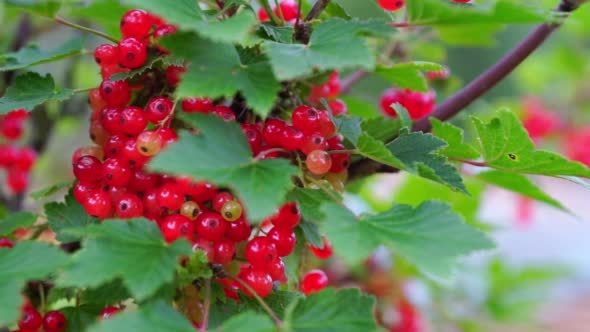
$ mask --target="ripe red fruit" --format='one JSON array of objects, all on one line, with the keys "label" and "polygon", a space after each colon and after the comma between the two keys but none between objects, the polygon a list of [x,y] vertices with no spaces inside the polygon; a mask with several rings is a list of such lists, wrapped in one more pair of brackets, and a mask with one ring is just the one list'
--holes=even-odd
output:
[{"label": "ripe red fruit", "polygon": [[65,316],[61,312],[57,311],[51,311],[46,313],[43,319],[43,327],[46,332],[63,332],[66,328],[67,324],[67,320]]},{"label": "ripe red fruit", "polygon": [[283,129],[280,144],[281,147],[288,151],[295,151],[301,149],[302,143],[304,140],[304,133],[299,130],[291,126],[287,125]]},{"label": "ripe red fruit", "polygon": [[152,20],[149,14],[143,10],[136,9],[127,11],[121,19],[120,26],[121,32],[124,37],[133,37],[141,39],[145,38],[149,34],[152,24]]},{"label": "ripe red fruit", "polygon": [[218,105],[214,107],[213,113],[221,118],[225,121],[235,121],[236,117],[233,111],[229,107],[221,105]]},{"label": "ripe red fruit", "polygon": [[246,246],[244,251],[245,257],[249,263],[256,267],[261,268],[266,268],[274,261],[279,257],[277,248],[275,242],[271,239],[267,237],[259,236],[249,241]]},{"label": "ripe red fruit", "polygon": [[247,221],[242,217],[237,220],[228,224],[226,231],[226,237],[231,240],[235,242],[239,242],[246,241],[250,236],[251,232],[251,228]]},{"label": "ripe red fruit", "polygon": [[220,214],[213,212],[202,212],[197,218],[195,222],[196,224],[196,231],[200,238],[210,241],[216,242],[222,239],[228,227],[228,222],[225,221]]},{"label": "ripe red fruit", "polygon": [[278,119],[274,118],[270,118],[265,121],[262,131],[263,140],[267,145],[272,147],[276,147],[280,146],[282,138],[282,133],[287,125],[283,120]]},{"label": "ripe red fruit", "polygon": [[318,269],[314,269],[303,276],[300,286],[300,290],[306,295],[309,295],[313,293],[318,292],[322,290],[328,286],[329,281],[327,276],[325,272]]},{"label": "ripe red fruit", "polygon": [[344,115],[348,113],[348,109],[346,103],[340,99],[336,99],[329,102],[329,107],[332,112],[332,115],[335,117],[342,115]]},{"label": "ripe red fruit", "polygon": [[327,139],[323,135],[319,133],[314,133],[305,137],[301,146],[302,153],[308,154],[316,150],[328,150],[329,147]]},{"label": "ripe red fruit", "polygon": [[126,38],[121,40],[118,46],[119,50],[119,64],[123,67],[133,69],[138,68],[144,65],[147,59],[147,48],[146,44],[135,38]]},{"label": "ripe red fruit", "polygon": [[390,106],[395,103],[398,103],[404,106],[413,120],[418,120],[430,114],[434,109],[436,99],[436,95],[434,91],[430,91],[425,93],[408,90],[389,89],[382,95],[380,103],[382,111],[386,116],[397,117],[397,112]]},{"label": "ripe red fruit", "polygon": [[37,158],[37,154],[33,149],[28,147],[23,147],[25,148],[20,149],[15,157],[14,163],[13,167],[20,170],[25,171],[29,171],[34,164]]},{"label": "ripe red fruit", "polygon": [[148,157],[144,156],[138,151],[136,143],[136,139],[131,138],[127,140],[124,145],[119,158],[123,160],[127,166],[128,166],[132,169],[139,169],[148,161]]},{"label": "ripe red fruit", "polygon": [[212,201],[212,205],[213,209],[219,212],[221,211],[224,205],[228,202],[235,200],[234,196],[231,193],[227,192],[219,192],[213,197]]},{"label": "ripe red fruit", "polygon": [[19,194],[24,192],[28,186],[29,182],[29,173],[26,171],[14,168],[16,169],[9,169],[6,179],[7,184],[12,193]]},{"label": "ripe red fruit", "polygon": [[194,182],[189,178],[179,178],[178,183],[185,195],[190,196],[192,200],[198,203],[203,203],[211,200],[216,196],[217,192],[217,188],[212,184],[204,181]]},{"label": "ripe red fruit", "polygon": [[102,67],[108,65],[113,65],[118,63],[119,59],[119,48],[115,45],[107,44],[104,44],[97,46],[94,52],[94,56],[96,63]]},{"label": "ripe red fruit", "polygon": [[298,3],[292,0],[284,0],[280,2],[279,7],[278,7],[274,9],[275,13],[278,17],[282,17],[285,21],[290,22],[292,22],[296,20],[299,15]]},{"label": "ripe red fruit", "polygon": [[121,309],[117,307],[113,306],[108,306],[103,309],[99,315],[100,319],[107,319],[115,315],[121,311]]},{"label": "ripe red fruit", "polygon": [[170,128],[166,128],[162,127],[156,130],[156,131],[160,136],[162,140],[163,146],[164,147],[165,147],[170,144],[175,142],[178,138],[178,136],[174,130]]},{"label": "ripe red fruit", "polygon": [[135,194],[127,193],[122,195],[115,201],[115,216],[119,218],[127,219],[128,218],[139,217],[143,215],[143,205],[142,200]]},{"label": "ripe red fruit", "polygon": [[259,21],[262,22],[270,21],[269,20],[270,18],[267,12],[264,8],[260,8],[257,13]]},{"label": "ripe red fruit", "polygon": [[18,151],[13,145],[0,145],[0,166],[5,167],[11,167],[17,158],[19,152]]},{"label": "ripe red fruit", "polygon": [[398,320],[390,329],[391,332],[420,332],[424,331],[424,328],[421,317],[420,312],[415,309],[409,302],[403,301],[397,306],[398,316]]},{"label": "ripe red fruit", "polygon": [[11,119],[6,117],[0,120],[0,134],[8,140],[14,140],[18,139],[22,136],[24,129],[24,125],[23,120],[17,119]]},{"label": "ripe red fruit", "polygon": [[[243,281],[259,296],[263,298],[268,296],[272,291],[272,280],[271,276],[267,273],[263,271],[251,267],[241,270],[237,277]],[[243,290],[246,295],[251,296],[250,291],[244,288]]]},{"label": "ripe red fruit", "polygon": [[179,214],[174,214],[164,218],[160,223],[160,228],[164,238],[166,242],[170,243],[175,241],[181,237],[184,237],[190,240],[193,238],[194,230],[194,226],[191,220],[186,217]]},{"label": "ripe red fruit", "polygon": [[318,258],[321,259],[326,259],[330,258],[333,254],[333,249],[329,241],[324,237],[322,237],[323,246],[318,248],[310,244],[308,246],[313,254]]},{"label": "ripe red fruit", "polygon": [[285,229],[292,229],[296,227],[299,223],[301,219],[301,215],[299,210],[295,202],[289,202],[280,207],[277,214],[271,219],[274,226]]},{"label": "ripe red fruit", "polygon": [[169,98],[165,97],[153,97],[149,102],[146,107],[146,111],[148,120],[153,123],[156,124],[161,121],[167,118],[171,114],[174,104]]},{"label": "ripe red fruit", "polygon": [[268,266],[267,270],[273,280],[273,281],[277,281],[281,283],[285,283],[287,281],[287,277],[285,271],[285,266],[283,260],[280,258],[278,258]]},{"label": "ripe red fruit", "polygon": [[293,111],[292,116],[292,122],[293,126],[301,131],[305,134],[310,134],[321,131],[323,122],[320,119],[320,112],[312,107],[303,105],[298,107]]},{"label": "ripe red fruit", "polygon": [[532,139],[537,139],[542,138],[558,131],[561,124],[560,118],[555,114],[547,110],[542,101],[536,98],[526,98],[522,104],[524,111],[523,124]]},{"label": "ripe red fruit", "polygon": [[253,154],[254,155],[258,154],[261,150],[262,146],[262,135],[259,128],[256,124],[242,124],[242,129],[247,139]]},{"label": "ripe red fruit", "polygon": [[212,99],[207,98],[187,98],[183,99],[181,104],[183,111],[188,112],[195,112],[208,113],[213,111],[215,106]]},{"label": "ripe red fruit", "polygon": [[13,241],[8,238],[4,237],[0,237],[0,248],[12,248],[14,245]]},{"label": "ripe red fruit", "polygon": [[36,331],[42,327],[43,323],[43,319],[39,312],[29,304],[30,305],[25,305],[23,309],[21,318],[18,323],[19,328],[24,331]]},{"label": "ripe red fruit", "polygon": [[112,206],[111,199],[109,194],[101,190],[94,190],[96,191],[89,192],[82,204],[87,214],[100,219],[103,219],[111,216],[112,212]]},{"label": "ripe red fruit", "polygon": [[101,162],[95,157],[91,156],[83,156],[76,161],[73,165],[73,171],[76,178],[81,182],[90,183],[94,183],[100,181],[102,178],[102,171],[103,167]]},{"label": "ripe red fruit", "polygon": [[274,241],[277,251],[278,255],[282,257],[288,256],[292,253],[295,248],[296,242],[296,237],[294,232],[290,229],[284,229],[275,227],[268,233],[267,237]]},{"label": "ripe red fruit", "polygon": [[323,98],[329,101],[335,98],[340,94],[341,90],[341,85],[338,71],[333,71],[330,75],[327,81],[320,85],[313,86],[310,93],[309,101],[315,104],[319,104]]},{"label": "ripe red fruit", "polygon": [[118,158],[109,158],[103,163],[102,172],[102,177],[106,184],[113,186],[119,187],[127,185],[131,179],[132,173],[131,169],[126,165],[124,161]]},{"label": "ripe red fruit", "polygon": [[177,183],[166,183],[159,188],[158,193],[157,199],[160,206],[169,210],[174,211],[180,209],[185,200],[183,193],[180,187]]},{"label": "ripe red fruit", "polygon": [[128,84],[125,80],[113,81],[105,78],[102,82],[99,88],[100,94],[103,100],[105,101],[107,105],[113,107],[124,106],[129,103],[131,98],[131,94],[130,89]]},{"label": "ripe red fruit", "polygon": [[334,173],[339,173],[345,171],[348,167],[350,163],[350,154],[346,153],[335,153],[330,155],[332,161],[332,165],[329,171],[329,172]]},{"label": "ripe red fruit", "polygon": [[377,0],[378,5],[383,9],[389,11],[396,11],[402,8],[405,4],[405,0]]},{"label": "ripe red fruit", "polygon": [[[175,87],[180,83],[182,75],[186,70],[186,68],[181,66],[179,66],[171,65],[166,68],[165,74],[166,80],[170,86]],[[156,32],[160,30],[158,28],[158,30]]]},{"label": "ripe red fruit", "polygon": [[214,256],[213,263],[222,264],[227,264],[231,262],[235,254],[236,247],[234,242],[227,240],[224,240],[214,243],[213,248]]},{"label": "ripe red fruit", "polygon": [[336,128],[327,111],[319,111],[319,123],[320,128],[319,131],[324,137],[329,138],[335,135],[336,133]]},{"label": "ripe red fruit", "polygon": [[143,199],[144,215],[151,219],[158,219],[165,213],[165,209],[160,206],[158,202],[158,189],[149,189],[143,194]]},{"label": "ripe red fruit", "polygon": [[146,117],[144,112],[141,108],[133,106],[128,106],[123,109],[121,113],[121,122],[123,133],[124,133],[130,136],[135,136],[141,133],[146,127],[148,123],[148,119]]}]

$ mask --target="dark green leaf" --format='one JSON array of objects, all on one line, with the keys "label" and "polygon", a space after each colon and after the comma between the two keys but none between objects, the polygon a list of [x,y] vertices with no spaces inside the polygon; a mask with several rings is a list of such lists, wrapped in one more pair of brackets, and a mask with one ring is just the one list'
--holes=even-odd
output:
[{"label": "dark green leaf", "polygon": [[65,202],[53,202],[49,203],[44,206],[45,213],[49,224],[51,228],[56,234],[58,240],[65,243],[79,240],[82,236],[71,233],[72,230],[79,230],[83,232],[83,228],[89,225],[98,223],[97,219],[90,216],[86,213],[84,209],[74,198],[72,194],[70,194],[65,197]]},{"label": "dark green leaf", "polygon": [[409,114],[409,113],[405,107],[399,103],[396,103],[390,106],[395,110],[395,111],[399,120],[401,125],[401,129],[405,129],[410,130],[412,126],[413,122]]},{"label": "dark green leaf", "polygon": [[393,155],[391,150],[382,142],[372,137],[365,133],[362,133],[358,140],[357,145],[357,149],[360,154],[366,157],[376,161],[382,164],[391,166],[400,169],[405,169],[404,163]]},{"label": "dark green leaf", "polygon": [[429,62],[413,61],[415,62],[402,63],[396,64],[390,67],[381,67],[377,69],[376,73],[393,84],[401,88],[405,88],[418,91],[428,91],[428,84],[423,74],[423,72],[437,71],[444,70],[444,66],[434,63]]},{"label": "dark green leaf", "polygon": [[53,78],[48,74],[44,77],[36,73],[29,72],[16,77],[15,82],[7,88],[6,92],[0,100],[0,114],[4,114],[14,109],[23,108],[31,110],[36,106],[51,100],[62,101],[70,98],[74,94],[73,90],[67,89],[61,89],[55,86]]},{"label": "dark green leaf", "polygon": [[37,45],[29,45],[20,49],[17,52],[0,55],[0,71],[6,71],[20,69],[36,65],[60,60],[72,56],[81,54],[82,50],[83,44],[81,39],[76,39],[67,42],[64,44],[50,51],[41,51]]},{"label": "dark green leaf", "polygon": [[87,288],[81,293],[80,300],[81,303],[89,304],[98,306],[102,308],[116,304],[124,301],[127,299],[131,298],[131,296],[120,279],[116,279],[101,285],[95,288]]},{"label": "dark green leaf", "polygon": [[362,119],[355,117],[342,116],[334,118],[334,122],[336,126],[338,133],[344,136],[348,140],[352,143],[356,145],[363,131],[361,127]]},{"label": "dark green leaf", "polygon": [[440,150],[440,153],[450,158],[469,160],[476,159],[480,156],[477,150],[471,145],[464,142],[464,137],[463,130],[447,122],[443,122],[435,118],[430,119],[433,128],[432,133],[436,136],[447,142],[448,146]]},{"label": "dark green leaf", "polygon": [[400,121],[381,117],[376,118],[366,119],[361,123],[361,127],[362,131],[366,133],[370,136],[378,140],[385,142],[390,142],[398,133],[400,129]]},{"label": "dark green leaf", "polygon": [[219,332],[247,331],[250,332],[271,332],[276,331],[273,323],[271,319],[266,314],[262,313],[258,313],[248,311],[233,316],[229,319],[225,321],[222,325],[212,331]]},{"label": "dark green leaf", "polygon": [[261,32],[266,36],[272,40],[281,43],[291,43],[293,40],[293,35],[294,29],[290,26],[275,26],[267,23],[263,23],[260,27],[261,27]]},{"label": "dark green leaf", "polygon": [[1,220],[0,221],[0,235],[10,235],[16,230],[20,228],[27,228],[33,225],[37,219],[37,215],[27,212],[15,212],[17,213],[10,214]]},{"label": "dark green leaf", "polygon": [[54,17],[59,10],[61,6],[62,2],[61,0],[6,0],[6,5],[18,7],[38,15],[49,17]]},{"label": "dark green leaf", "polygon": [[60,307],[59,311],[66,316],[67,322],[66,332],[76,332],[85,331],[87,327],[95,323],[99,315],[103,308],[99,306],[95,305],[79,305],[81,306],[61,308]]}]

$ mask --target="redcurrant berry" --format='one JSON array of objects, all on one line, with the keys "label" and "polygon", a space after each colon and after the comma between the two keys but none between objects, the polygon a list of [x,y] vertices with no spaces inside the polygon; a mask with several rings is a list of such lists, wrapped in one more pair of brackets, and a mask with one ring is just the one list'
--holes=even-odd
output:
[{"label": "redcurrant berry", "polygon": [[220,214],[213,212],[203,212],[199,214],[196,220],[196,230],[199,237],[205,240],[216,242],[222,239],[228,227],[228,223],[222,218]]},{"label": "redcurrant berry", "polygon": [[329,281],[327,276],[325,272],[318,269],[316,269],[306,273],[302,279],[300,286],[300,290],[306,295],[309,295],[313,293],[318,292],[322,290],[328,286]]},{"label": "redcurrant berry", "polygon": [[166,217],[160,223],[160,228],[164,238],[168,243],[174,242],[181,237],[184,237],[190,240],[193,238],[194,228],[193,224],[190,219],[178,214],[174,214]]},{"label": "redcurrant berry", "polygon": [[171,211],[179,210],[182,205],[185,201],[183,193],[180,187],[177,183],[166,183],[159,188],[158,193],[158,201],[159,205]]},{"label": "redcurrant berry", "polygon": [[126,219],[135,217],[139,217],[143,215],[143,204],[141,199],[135,194],[128,193],[122,195],[115,203],[115,217]]},{"label": "redcurrant berry", "polygon": [[271,239],[267,237],[258,236],[249,241],[246,246],[244,251],[245,257],[249,263],[256,267],[265,268],[271,264],[275,260],[279,257],[277,248],[275,242]]},{"label": "redcurrant berry", "polygon": [[162,139],[160,135],[155,131],[143,131],[137,138],[136,145],[140,153],[145,156],[153,156],[160,152],[163,145]]},{"label": "redcurrant berry", "polygon": [[295,202],[289,202],[280,207],[277,214],[271,219],[274,226],[285,229],[292,229],[296,227],[299,223],[301,219],[301,215],[299,210]]},{"label": "redcurrant berry", "polygon": [[112,212],[112,207],[111,198],[108,193],[101,190],[94,190],[96,191],[89,192],[85,200],[82,204],[87,214],[100,219],[103,219],[111,216]]},{"label": "redcurrant berry", "polygon": [[383,9],[389,11],[396,11],[402,8],[405,4],[405,0],[377,0],[378,5]]},{"label": "redcurrant berry", "polygon": [[43,319],[43,327],[46,332],[62,332],[66,330],[67,324],[67,320],[65,316],[61,312],[57,311],[51,311],[46,313]]},{"label": "redcurrant berry", "polygon": [[99,88],[100,94],[101,96],[108,106],[117,107],[124,106],[129,102],[131,98],[131,94],[130,89],[128,84],[125,80],[113,81],[105,78],[102,82]]},{"label": "redcurrant berry", "polygon": [[39,312],[34,308],[30,305],[26,305],[23,309],[22,315],[20,321],[19,319],[18,325],[21,330],[28,331],[36,331],[40,329],[43,324],[43,319]]},{"label": "redcurrant berry", "polygon": [[[238,275],[238,278],[248,285],[257,295],[263,298],[268,296],[272,291],[272,280],[271,276],[267,273],[263,271],[252,268],[242,270]],[[244,293],[249,296],[251,296],[251,292],[247,289],[243,289]]]},{"label": "redcurrant berry", "polygon": [[106,319],[110,318],[120,312],[121,310],[119,307],[111,306],[104,308],[99,315],[100,319]]},{"label": "redcurrant berry", "polygon": [[288,256],[292,253],[295,248],[296,242],[296,238],[295,234],[292,230],[288,229],[283,229],[275,227],[268,233],[267,237],[274,241],[276,246],[278,255],[282,257]]},{"label": "redcurrant berry", "polygon": [[102,164],[96,157],[90,156],[83,156],[77,160],[73,165],[73,171],[75,176],[80,182],[89,183],[94,183],[100,181],[102,178]]},{"label": "redcurrant berry", "polygon": [[231,262],[234,257],[236,249],[235,243],[228,240],[221,240],[221,241],[214,243],[213,247],[214,255],[213,263],[220,264],[227,264]]},{"label": "redcurrant berry", "polygon": [[145,38],[149,34],[151,27],[152,23],[152,19],[148,13],[143,10],[135,9],[129,11],[125,13],[121,20],[120,25],[121,32],[124,37],[133,37],[141,39]]},{"label": "redcurrant berry", "polygon": [[148,119],[152,123],[156,124],[165,119],[170,115],[174,106],[173,101],[166,97],[153,97],[149,102],[146,107],[146,111]]},{"label": "redcurrant berry", "polygon": [[315,256],[320,259],[326,259],[330,258],[333,254],[333,250],[331,245],[329,241],[324,237],[322,237],[322,240],[323,246],[319,248],[314,246],[310,244],[308,245],[311,251],[314,255]]},{"label": "redcurrant berry", "polygon": [[226,237],[231,240],[235,242],[239,242],[246,241],[250,236],[251,232],[251,228],[247,221],[243,217],[229,224],[226,231]]},{"label": "redcurrant berry", "polygon": [[107,65],[113,65],[118,63],[119,55],[119,48],[115,45],[107,44],[103,44],[96,47],[94,52],[94,56],[96,63],[100,65],[101,67]]},{"label": "redcurrant berry", "polygon": [[102,177],[106,184],[113,186],[126,186],[130,181],[133,174],[130,168],[126,165],[124,161],[118,158],[108,158],[103,164],[102,173]]},{"label": "redcurrant berry", "polygon": [[187,98],[182,100],[182,107],[183,111],[188,112],[197,112],[206,113],[213,112],[215,106],[212,99],[207,98]]}]

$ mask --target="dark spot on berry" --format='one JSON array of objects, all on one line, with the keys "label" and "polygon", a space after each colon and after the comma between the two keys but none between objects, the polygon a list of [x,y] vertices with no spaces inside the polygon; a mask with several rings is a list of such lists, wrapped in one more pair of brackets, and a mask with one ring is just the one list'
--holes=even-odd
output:
[{"label": "dark spot on berry", "polygon": [[316,137],[313,139],[313,143],[317,145],[317,144],[321,144],[322,140],[320,137]]},{"label": "dark spot on berry", "polygon": [[186,224],[185,226],[184,224],[180,227],[180,231],[182,234],[186,234],[188,233],[188,229]]},{"label": "dark spot on berry", "polygon": [[224,213],[224,214],[227,219],[232,218],[232,216],[233,216],[231,212],[227,211]]},{"label": "dark spot on berry", "polygon": [[294,214],[298,214],[299,212],[298,207],[295,205],[293,205],[291,209],[291,212]]},{"label": "dark spot on berry", "polygon": [[121,203],[120,207],[122,211],[123,210],[124,211],[128,209],[128,207],[129,207],[127,203]]},{"label": "dark spot on berry", "polygon": [[126,59],[129,60],[133,60],[135,58],[135,54],[131,52],[128,52],[126,55]]},{"label": "dark spot on berry", "polygon": [[108,94],[110,94],[112,92],[112,88],[109,86],[108,86],[104,88],[104,92]]},{"label": "dark spot on berry", "polygon": [[165,111],[164,106],[162,103],[158,103],[156,107],[157,110],[161,112],[164,112]]}]

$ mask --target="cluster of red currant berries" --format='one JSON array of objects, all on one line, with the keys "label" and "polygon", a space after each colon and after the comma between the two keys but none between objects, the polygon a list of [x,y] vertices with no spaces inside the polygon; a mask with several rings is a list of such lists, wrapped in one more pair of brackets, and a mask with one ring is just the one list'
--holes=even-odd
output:
[{"label": "cluster of red currant berries", "polygon": [[7,171],[6,182],[10,191],[14,194],[19,194],[25,191],[29,183],[29,174],[37,158],[36,152],[31,148],[25,146],[21,147],[15,144],[23,135],[25,122],[29,115],[27,111],[23,109],[16,109],[0,117],[0,136],[5,142],[0,145],[0,167]]},{"label": "cluster of red currant berries", "polygon": [[64,332],[67,326],[67,319],[60,311],[50,311],[46,313],[43,316],[27,301],[21,309],[21,318],[18,323],[19,330],[16,332],[36,332],[40,331],[49,332]]},{"label": "cluster of red currant berries", "polygon": [[436,102],[436,93],[432,90],[425,93],[417,91],[413,91],[408,89],[400,89],[392,88],[385,91],[382,96],[380,102],[381,109],[384,115],[391,117],[397,117],[397,113],[392,106],[393,104],[398,103],[402,105],[406,109],[413,120],[419,120],[431,114],[434,109]]}]

